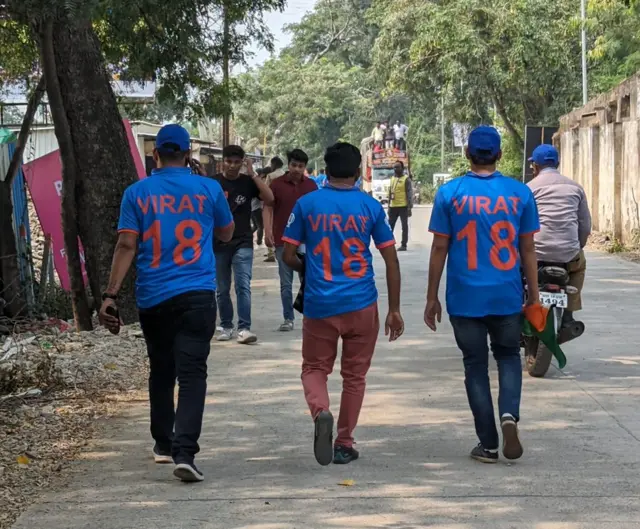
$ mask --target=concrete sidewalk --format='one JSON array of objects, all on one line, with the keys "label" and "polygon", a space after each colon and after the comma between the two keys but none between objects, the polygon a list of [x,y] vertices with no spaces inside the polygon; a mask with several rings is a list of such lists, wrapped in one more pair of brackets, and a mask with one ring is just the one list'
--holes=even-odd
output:
[{"label": "concrete sidewalk", "polygon": [[[518,464],[481,465],[467,457],[476,440],[464,390],[461,360],[447,322],[437,334],[430,334],[422,322],[429,244],[426,228],[428,208],[415,211],[409,253],[400,255],[403,273],[403,311],[408,329],[399,343],[389,344],[381,337],[371,373],[357,438],[362,459],[345,467],[319,467],[312,455],[312,424],[305,405],[299,378],[301,337],[299,329],[287,335],[275,331],[281,320],[276,266],[259,265],[255,270],[253,312],[260,345],[214,344],[210,361],[209,391],[199,465],[206,474],[206,482],[190,487],[172,479],[170,467],[155,466],[150,457],[147,409],[143,404],[109,426],[107,438],[100,439],[72,470],[72,482],[66,490],[49,493],[18,520],[15,529],[182,529],[406,528],[471,529],[629,529],[640,526],[640,289],[639,266],[604,255],[590,255],[584,315],[588,333],[580,341],[565,346],[569,362],[563,373],[555,370],[545,379],[535,380],[525,375],[522,433],[526,454]],[[333,374],[334,408],[338,410],[339,374]],[[355,480],[351,488],[338,485],[344,479]],[[380,306],[386,312],[384,294]]]}]

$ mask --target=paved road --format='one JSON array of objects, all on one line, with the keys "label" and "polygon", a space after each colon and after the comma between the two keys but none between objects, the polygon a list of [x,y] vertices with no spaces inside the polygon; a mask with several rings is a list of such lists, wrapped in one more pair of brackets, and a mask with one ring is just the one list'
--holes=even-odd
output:
[{"label": "paved road", "polygon": [[[73,481],[67,490],[48,495],[21,518],[15,529],[155,529],[159,527],[177,529],[409,528],[454,529],[628,529],[640,526],[640,314],[640,267],[609,256],[591,253],[584,317],[589,333],[578,343],[567,345],[568,367],[542,380],[525,378],[522,431],[526,454],[519,464],[484,466],[467,458],[475,439],[464,392],[461,361],[447,323],[437,335],[428,333],[422,321],[429,243],[425,228],[429,209],[419,209],[412,220],[410,251],[400,257],[403,271],[403,308],[408,330],[399,344],[380,343],[369,378],[368,393],[357,433],[362,459],[346,467],[318,467],[311,452],[312,431],[299,380],[301,332],[284,335],[275,332],[280,316],[275,266],[257,268],[255,276],[254,313],[260,346],[215,345],[210,361],[210,382],[200,464],[207,476],[206,483],[190,487],[170,479],[170,468],[156,467],[150,460],[146,406],[135,409],[110,427],[108,438],[100,439],[73,471]],[[338,485],[344,478],[356,481],[352,488]],[[337,398],[337,379],[331,385]]]}]

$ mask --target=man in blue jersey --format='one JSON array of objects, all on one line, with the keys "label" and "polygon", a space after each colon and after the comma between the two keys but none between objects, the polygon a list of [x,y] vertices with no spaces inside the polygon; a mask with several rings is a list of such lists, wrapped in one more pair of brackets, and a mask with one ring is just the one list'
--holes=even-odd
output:
[{"label": "man in blue jersey", "polygon": [[[393,342],[403,334],[404,325],[400,312],[400,272],[393,235],[382,207],[377,201],[353,186],[359,175],[360,155],[358,148],[346,143],[339,143],[327,149],[325,160],[330,181],[327,186],[298,200],[289,219],[283,239],[285,243],[283,259],[288,266],[299,272],[304,268],[295,252],[301,244],[306,244],[305,271],[302,382],[306,399],[315,423],[314,452],[316,459],[321,465],[349,463],[360,456],[353,446],[353,434],[364,398],[367,373],[371,363],[379,329],[377,298],[370,246],[372,238],[380,251],[386,264],[389,310],[385,325],[385,332]],[[337,347],[340,337],[343,341],[341,364],[343,387],[335,446],[332,446],[334,420],[330,411],[327,378],[332,371],[337,354]]]},{"label": "man in blue jersey", "polygon": [[503,440],[503,454],[508,459],[518,459],[524,454],[518,431],[522,378],[520,352],[523,294],[521,266],[524,270],[528,286],[528,304],[538,304],[537,265],[533,235],[539,230],[539,220],[534,197],[527,186],[498,172],[495,167],[501,156],[501,142],[498,130],[483,125],[472,131],[468,139],[467,157],[471,163],[471,169],[465,176],[451,181],[440,188],[435,199],[429,229],[435,236],[431,252],[425,322],[434,332],[443,312],[437,295],[445,263],[448,256],[446,298],[448,311],[457,343],[463,354],[466,390],[480,444],[470,453],[474,459],[487,463],[497,463],[499,442],[489,381],[487,335],[499,370],[499,410]]},{"label": "man in blue jersey", "polygon": [[[194,458],[199,450],[198,441],[201,431],[206,391],[207,361],[216,321],[216,270],[212,237],[225,241],[230,241],[234,231],[233,217],[219,183],[204,176],[204,172],[190,158],[190,140],[188,132],[178,125],[166,125],[157,134],[154,158],[158,167],[151,176],[132,185],[126,190],[122,200],[117,242],[108,287],[104,293],[100,316],[102,323],[116,334],[120,325],[116,305],[118,292],[137,252],[136,269],[137,273],[136,294],[142,330],[146,341],[150,365],[149,390],[152,437],[155,441],[153,456],[157,463],[175,463],[174,475],[184,481],[203,481],[203,475],[194,464]],[[174,406],[174,391],[177,376],[179,387],[177,411]],[[198,168],[200,174],[192,174],[189,163]]]}]

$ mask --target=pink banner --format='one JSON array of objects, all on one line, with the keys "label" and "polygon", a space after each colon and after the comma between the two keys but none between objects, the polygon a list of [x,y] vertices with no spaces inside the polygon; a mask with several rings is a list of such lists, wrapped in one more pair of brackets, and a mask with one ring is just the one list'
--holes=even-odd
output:
[{"label": "pink banner", "polygon": [[[56,150],[27,164],[23,165],[23,171],[43,233],[51,235],[54,264],[62,286],[66,291],[70,290],[70,282],[65,254],[61,212],[62,172],[59,150]],[[124,123],[129,143],[139,178],[146,178],[146,173],[130,123],[125,119]],[[85,283],[87,279],[84,267],[84,252],[80,244],[80,251]]]}]

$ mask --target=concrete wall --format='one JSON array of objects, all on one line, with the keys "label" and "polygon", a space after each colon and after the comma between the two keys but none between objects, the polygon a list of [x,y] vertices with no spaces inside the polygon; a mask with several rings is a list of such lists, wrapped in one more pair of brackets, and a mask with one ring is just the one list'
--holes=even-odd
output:
[{"label": "concrete wall", "polygon": [[561,126],[553,141],[560,151],[562,172],[582,185],[588,199],[593,219],[594,230],[613,233],[622,243],[637,242],[640,231],[640,75],[627,80],[611,92],[600,96],[583,107],[561,118]]}]

